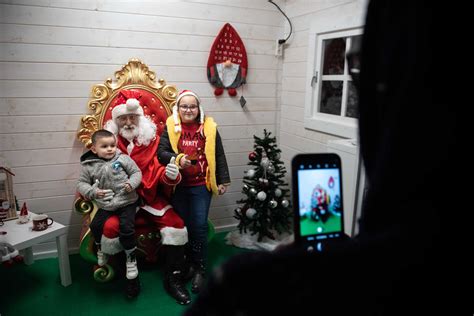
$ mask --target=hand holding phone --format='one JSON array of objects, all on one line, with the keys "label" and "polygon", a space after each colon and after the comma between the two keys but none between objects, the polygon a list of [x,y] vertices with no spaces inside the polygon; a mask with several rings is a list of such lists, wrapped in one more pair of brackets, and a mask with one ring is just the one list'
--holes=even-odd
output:
[{"label": "hand holding phone", "polygon": [[342,170],[340,157],[336,154],[328,153],[318,153],[316,154],[300,154],[295,156],[292,161],[292,176],[294,221],[295,243],[304,247],[309,251],[323,251],[324,245],[327,241],[344,238],[343,215]]}]

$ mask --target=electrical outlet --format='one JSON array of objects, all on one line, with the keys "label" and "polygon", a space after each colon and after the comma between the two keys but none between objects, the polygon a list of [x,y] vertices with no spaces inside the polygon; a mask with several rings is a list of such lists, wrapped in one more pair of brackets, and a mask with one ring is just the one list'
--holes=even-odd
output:
[{"label": "electrical outlet", "polygon": [[280,44],[280,40],[277,39],[275,42],[275,56],[279,57],[282,56],[283,52],[283,44]]}]

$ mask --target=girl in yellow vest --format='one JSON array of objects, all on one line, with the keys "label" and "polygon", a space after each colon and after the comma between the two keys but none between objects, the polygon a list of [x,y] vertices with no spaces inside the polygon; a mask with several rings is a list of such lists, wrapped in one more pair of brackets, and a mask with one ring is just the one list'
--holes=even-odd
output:
[{"label": "girl in yellow vest", "polygon": [[182,173],[182,181],[176,188],[172,200],[172,204],[175,210],[182,218],[187,226],[189,239],[187,257],[190,268],[189,277],[192,277],[192,292],[198,293],[204,281],[207,257],[207,238],[208,226],[207,221],[212,194],[221,195],[225,193],[227,186],[231,183],[225,155],[221,139],[217,130],[217,125],[211,117],[205,116],[198,96],[193,91],[185,90],[179,94],[173,110],[173,115],[168,118],[165,129],[161,135],[158,153],[160,164],[167,165],[173,156]]}]

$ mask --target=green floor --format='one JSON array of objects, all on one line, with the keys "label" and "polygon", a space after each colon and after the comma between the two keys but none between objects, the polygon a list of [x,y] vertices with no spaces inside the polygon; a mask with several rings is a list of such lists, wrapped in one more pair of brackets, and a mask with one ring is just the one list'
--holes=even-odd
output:
[{"label": "green floor", "polygon": [[[157,269],[144,269],[140,271],[142,290],[138,298],[131,300],[126,299],[124,293],[124,280],[117,280],[103,284],[94,281],[92,275],[92,267],[77,254],[70,256],[72,283],[69,287],[61,287],[59,278],[57,258],[38,260],[31,266],[20,264],[10,267],[0,266],[0,316],[30,315],[98,315],[102,316],[137,315],[143,316],[148,315],[180,315],[186,307],[180,306],[164,292],[162,279],[162,271]],[[226,245],[224,238],[227,233],[219,233],[214,236],[209,245],[209,263],[211,267],[223,262],[226,258],[246,250]]]},{"label": "green floor", "polygon": [[300,228],[302,236],[305,236],[317,234],[318,232],[325,233],[337,232],[341,231],[341,222],[340,217],[336,216],[330,216],[326,222],[318,221],[317,222],[307,217],[300,222]]}]

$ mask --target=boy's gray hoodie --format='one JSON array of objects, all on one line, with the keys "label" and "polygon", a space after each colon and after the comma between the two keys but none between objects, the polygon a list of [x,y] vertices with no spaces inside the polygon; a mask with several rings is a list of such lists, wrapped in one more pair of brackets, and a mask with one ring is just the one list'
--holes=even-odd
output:
[{"label": "boy's gray hoodie", "polygon": [[[99,157],[91,151],[84,153],[81,157],[81,161],[82,169],[77,184],[77,190],[86,198],[96,201],[99,208],[110,211],[113,211],[137,201],[138,195],[135,190],[140,185],[142,177],[142,173],[134,161],[127,155],[122,154],[118,148],[115,157],[109,160],[105,160]],[[113,191],[114,195],[112,199],[108,201],[96,197],[96,190],[99,189],[109,189]],[[129,193],[125,191],[124,184],[128,182],[133,190]]]}]

